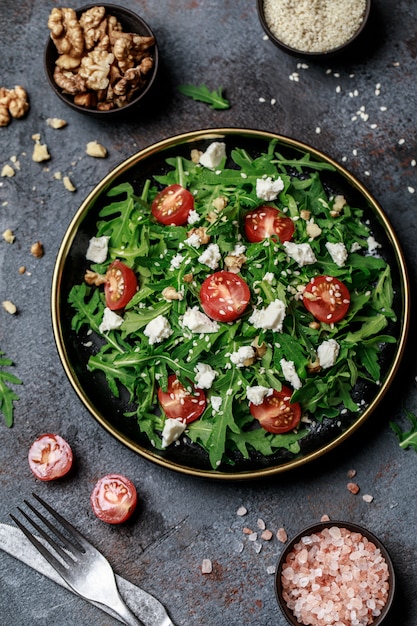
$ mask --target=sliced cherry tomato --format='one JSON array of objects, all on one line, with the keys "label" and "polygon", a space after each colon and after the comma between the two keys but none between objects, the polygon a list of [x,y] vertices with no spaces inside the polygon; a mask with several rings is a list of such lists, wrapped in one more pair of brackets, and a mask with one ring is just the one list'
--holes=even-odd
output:
[{"label": "sliced cherry tomato", "polygon": [[159,192],[152,203],[151,209],[152,213],[156,220],[165,225],[175,225],[179,226],[186,223],[190,212],[194,207],[194,197],[189,191],[178,184],[172,184]]},{"label": "sliced cherry tomato", "polygon": [[118,474],[110,474],[104,476],[97,481],[90,498],[93,511],[98,518],[103,521],[110,524],[118,524],[124,522],[131,516],[137,505],[137,492],[135,486],[129,479],[122,475]]},{"label": "sliced cherry tomato", "polygon": [[346,314],[349,308],[350,302],[350,294],[348,289],[343,282],[334,277],[322,275],[313,278],[306,287],[303,294],[303,303],[307,310],[318,320],[322,322],[335,323],[341,320]]},{"label": "sliced cherry tomato", "polygon": [[270,396],[266,396],[262,404],[258,405],[250,403],[249,408],[253,417],[258,420],[263,428],[269,432],[276,434],[283,433],[292,430],[299,424],[301,417],[301,408],[299,403],[289,403],[293,392],[290,388],[283,386],[280,392],[275,390]]},{"label": "sliced cherry tomato", "polygon": [[200,417],[206,408],[206,397],[203,391],[194,387],[192,393],[185,388],[175,375],[168,376],[168,386],[166,392],[159,388],[158,393],[158,399],[165,413],[167,418],[174,418],[184,420],[187,424],[194,421]]},{"label": "sliced cherry tomato", "polygon": [[243,314],[250,300],[250,291],[248,286],[242,278],[233,272],[223,271],[219,271],[206,278],[202,284],[200,290],[200,298],[202,307],[206,314],[212,319],[217,321],[230,322],[235,320]]},{"label": "sliced cherry tomato", "polygon": [[279,210],[271,206],[262,206],[248,212],[245,217],[244,225],[246,238],[251,242],[258,242],[275,235],[282,243],[291,239],[295,229],[294,223],[292,219],[281,214]]},{"label": "sliced cherry tomato", "polygon": [[73,455],[71,447],[61,436],[54,434],[43,434],[34,441],[29,449],[28,458],[30,469],[37,478],[43,481],[53,480],[61,477],[68,473],[72,466],[73,460]]},{"label": "sliced cherry tomato", "polygon": [[106,299],[106,306],[112,310],[119,310],[124,308],[136,293],[138,284],[136,276],[132,269],[119,260],[115,260],[109,267],[106,273],[106,281],[104,286]]}]

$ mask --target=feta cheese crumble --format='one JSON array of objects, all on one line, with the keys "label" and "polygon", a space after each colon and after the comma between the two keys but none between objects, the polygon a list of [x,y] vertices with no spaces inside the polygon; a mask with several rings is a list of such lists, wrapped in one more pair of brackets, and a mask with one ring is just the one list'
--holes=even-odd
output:
[{"label": "feta cheese crumble", "polygon": [[202,165],[210,169],[214,169],[220,165],[221,161],[225,158],[226,154],[226,147],[225,143],[221,142],[213,142],[200,157],[199,162]]},{"label": "feta cheese crumble", "polygon": [[214,413],[219,411],[223,401],[223,398],[220,396],[211,396],[210,400],[213,412]]},{"label": "feta cheese crumble", "polygon": [[174,418],[167,418],[162,432],[162,448],[166,448],[178,439],[184,431],[186,427],[186,422],[180,419]]},{"label": "feta cheese crumble", "polygon": [[116,329],[120,327],[124,321],[123,318],[107,307],[104,310],[102,321],[99,327],[99,331],[102,333],[108,332]]},{"label": "feta cheese crumble", "polygon": [[324,369],[332,367],[335,363],[339,354],[340,348],[339,344],[333,339],[329,339],[331,340],[324,341],[318,346],[317,355],[320,365]]},{"label": "feta cheese crumble", "polygon": [[257,386],[247,387],[246,392],[246,398],[253,404],[257,406],[261,405],[266,397],[272,395],[273,391],[272,389],[264,386],[259,385]]},{"label": "feta cheese crumble", "polygon": [[286,241],[283,245],[287,255],[298,263],[300,267],[307,265],[314,264],[317,260],[311,247],[308,243],[297,244],[292,242]]},{"label": "feta cheese crumble", "polygon": [[152,345],[156,343],[159,343],[171,336],[173,332],[169,322],[167,318],[162,315],[158,315],[158,316],[149,322],[145,328],[143,332],[149,339],[149,344]]},{"label": "feta cheese crumble", "polygon": [[285,360],[281,358],[280,363],[283,375],[286,381],[290,383],[294,389],[300,389],[302,385],[301,381],[296,371],[294,362]]},{"label": "feta cheese crumble", "polygon": [[92,237],[89,242],[88,248],[86,254],[86,259],[94,263],[104,263],[107,258],[108,252],[108,244],[110,237],[108,236],[102,236],[100,237]]},{"label": "feta cheese crumble", "polygon": [[187,223],[191,225],[193,225],[194,224],[200,220],[200,216],[196,210],[191,210],[189,213],[187,220]]},{"label": "feta cheese crumble", "polygon": [[256,196],[260,199],[267,201],[271,201],[275,200],[278,196],[279,192],[284,189],[284,184],[281,177],[275,180],[270,177],[265,178],[261,178],[256,180]]},{"label": "feta cheese crumble", "polygon": [[184,243],[189,245],[195,248],[199,248],[201,245],[201,240],[200,236],[196,233],[192,233],[187,239],[185,239]]},{"label": "feta cheese crumble", "polygon": [[215,378],[219,374],[209,364],[201,363],[197,363],[195,370],[197,372],[195,378],[196,386],[201,389],[210,389]]},{"label": "feta cheese crumble", "polygon": [[179,269],[183,260],[184,257],[179,253],[175,255],[171,260],[170,270],[172,271],[174,269]]},{"label": "feta cheese crumble", "polygon": [[346,247],[343,243],[336,243],[326,242],[325,246],[329,253],[334,263],[340,267],[344,265],[347,259],[348,255]]},{"label": "feta cheese crumble", "polygon": [[218,244],[210,244],[199,257],[198,260],[201,263],[207,265],[210,269],[215,270],[218,266],[221,256],[220,250]]},{"label": "feta cheese crumble", "polygon": [[281,332],[286,311],[284,302],[278,299],[270,303],[266,308],[260,309],[255,308],[251,316],[248,321],[256,328],[266,330],[270,329],[276,332]]},{"label": "feta cheese crumble", "polygon": [[230,361],[238,367],[244,367],[246,362],[251,360],[255,357],[255,353],[254,349],[250,346],[242,346],[236,351],[230,354]]},{"label": "feta cheese crumble", "polygon": [[187,309],[183,316],[182,321],[183,326],[196,333],[213,333],[218,331],[219,327],[218,323],[212,320],[195,306],[195,307]]}]

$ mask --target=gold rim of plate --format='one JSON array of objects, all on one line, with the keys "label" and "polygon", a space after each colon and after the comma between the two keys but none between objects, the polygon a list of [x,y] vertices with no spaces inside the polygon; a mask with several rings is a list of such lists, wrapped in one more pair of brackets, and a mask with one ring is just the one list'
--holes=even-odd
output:
[{"label": "gold rim of plate", "polygon": [[[346,169],[330,157],[315,148],[292,138],[270,132],[237,128],[214,128],[188,132],[167,138],[149,146],[132,155],[109,172],[87,196],[75,214],[69,225],[59,249],[53,274],[51,303],[53,330],[59,356],[69,381],[83,403],[100,425],[126,446],[151,462],[169,469],[196,477],[230,481],[256,479],[268,477],[300,467],[317,459],[334,449],[351,436],[370,416],[379,404],[393,381],[399,367],[405,348],[409,328],[410,312],[410,294],[408,273],[404,257],[397,237],[387,217],[379,204],[362,183]],[[275,139],[285,146],[310,154],[317,160],[331,164],[363,198],[375,213],[391,243],[398,266],[401,284],[399,287],[401,292],[402,316],[395,355],[387,371],[384,381],[370,404],[348,428],[328,443],[318,449],[284,463],[254,470],[225,472],[216,470],[195,468],[173,462],[140,445],[119,431],[96,409],[85,390],[81,387],[67,353],[60,316],[62,275],[68,255],[81,223],[85,216],[94,205],[95,200],[114,183],[116,179],[144,160],[164,150],[200,140],[219,140],[233,136],[266,141]]]}]

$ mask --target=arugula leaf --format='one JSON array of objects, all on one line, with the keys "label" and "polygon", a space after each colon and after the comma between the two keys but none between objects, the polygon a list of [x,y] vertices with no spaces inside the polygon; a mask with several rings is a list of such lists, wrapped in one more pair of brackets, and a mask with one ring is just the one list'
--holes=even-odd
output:
[{"label": "arugula leaf", "polygon": [[10,387],[11,384],[18,385],[22,384],[22,381],[14,375],[4,370],[3,368],[13,366],[14,364],[11,360],[3,356],[5,353],[0,351],[0,413],[2,413],[7,427],[12,427],[13,423],[13,416],[14,412],[13,403],[19,399],[19,397]]},{"label": "arugula leaf", "polygon": [[417,452],[417,417],[413,413],[406,409],[405,410],[406,415],[411,425],[411,430],[403,430],[395,423],[390,421],[390,426],[399,439],[399,444],[401,448],[406,449],[410,447],[414,448]]},{"label": "arugula leaf", "polygon": [[184,95],[190,97],[195,100],[209,104],[211,108],[220,110],[229,109],[230,105],[229,101],[223,97],[222,92],[223,88],[221,86],[216,90],[210,91],[206,85],[195,86],[190,84],[179,85],[178,90]]}]

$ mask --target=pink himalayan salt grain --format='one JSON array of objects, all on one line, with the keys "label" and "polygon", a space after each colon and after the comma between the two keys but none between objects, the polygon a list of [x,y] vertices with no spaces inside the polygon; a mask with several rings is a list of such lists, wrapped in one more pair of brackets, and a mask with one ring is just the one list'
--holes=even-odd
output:
[{"label": "pink himalayan salt grain", "polygon": [[301,624],[312,626],[369,626],[381,612],[387,601],[389,585],[389,573],[387,564],[379,549],[374,544],[361,534],[334,526],[309,536],[303,536],[287,556],[282,572],[283,597],[287,605]]}]

